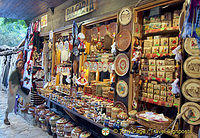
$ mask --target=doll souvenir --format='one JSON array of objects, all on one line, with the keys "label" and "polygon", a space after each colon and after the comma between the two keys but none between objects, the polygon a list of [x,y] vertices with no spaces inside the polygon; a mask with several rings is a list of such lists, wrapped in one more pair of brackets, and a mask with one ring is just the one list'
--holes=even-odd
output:
[{"label": "doll souvenir", "polygon": [[79,33],[78,35],[78,39],[80,43],[79,42],[78,49],[81,51],[79,52],[84,52],[86,48],[84,41],[85,39],[85,35],[83,33]]}]

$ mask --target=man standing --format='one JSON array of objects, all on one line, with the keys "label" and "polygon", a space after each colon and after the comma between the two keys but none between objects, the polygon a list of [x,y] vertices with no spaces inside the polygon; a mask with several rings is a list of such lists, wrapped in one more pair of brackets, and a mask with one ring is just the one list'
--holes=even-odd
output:
[{"label": "man standing", "polygon": [[24,65],[24,64],[23,60],[20,59],[16,61],[16,68],[11,74],[9,80],[9,87],[8,98],[7,105],[8,105],[5,115],[4,123],[7,125],[10,125],[10,123],[8,119],[8,114],[14,109],[16,96],[17,93],[22,96],[25,101],[25,103],[28,103],[29,101],[29,96],[24,93],[21,89],[20,81],[22,77],[21,73],[23,69]]}]

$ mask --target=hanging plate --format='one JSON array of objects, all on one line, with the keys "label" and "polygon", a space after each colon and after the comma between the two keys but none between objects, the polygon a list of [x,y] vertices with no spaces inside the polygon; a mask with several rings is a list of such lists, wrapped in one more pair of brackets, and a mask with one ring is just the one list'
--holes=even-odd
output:
[{"label": "hanging plate", "polygon": [[194,56],[198,56],[200,53],[200,52],[197,41],[195,38],[186,38],[184,45],[184,48],[187,53]]},{"label": "hanging plate", "polygon": [[182,92],[185,98],[191,101],[198,102],[200,102],[200,80],[196,79],[190,79],[186,81],[185,81],[182,86]]},{"label": "hanging plate", "polygon": [[186,109],[184,108],[188,108],[188,109],[182,116],[183,119],[188,123],[192,125],[199,125],[200,123],[200,105],[196,103],[192,102],[188,102],[184,104],[181,108],[181,112],[182,112]]},{"label": "hanging plate", "polygon": [[93,27],[91,31],[92,36],[91,34],[92,38],[93,39],[98,39],[98,31],[97,27]]},{"label": "hanging plate", "polygon": [[99,27],[100,33],[100,38],[105,36],[107,32],[107,30],[106,25],[102,25]]},{"label": "hanging plate", "polygon": [[111,23],[108,25],[108,30],[110,37],[114,38],[116,34],[117,30],[117,23],[115,22]]},{"label": "hanging plate", "polygon": [[103,70],[103,66],[102,62],[99,62],[98,64],[98,68],[99,72],[102,72]]},{"label": "hanging plate", "polygon": [[195,78],[200,78],[200,57],[198,56],[192,56],[188,58],[187,58],[184,63],[184,70],[186,74],[190,77]]},{"label": "hanging plate", "polygon": [[125,104],[120,101],[116,101],[114,104],[114,107],[122,109],[123,111],[127,113],[127,107],[124,105]]},{"label": "hanging plate", "polygon": [[125,25],[129,24],[130,20],[131,22],[132,17],[132,13],[130,8],[124,7],[124,9],[123,7],[119,13],[119,20],[120,24]]},{"label": "hanging plate", "polygon": [[116,46],[119,51],[124,51],[130,46],[131,40],[131,35],[129,31],[125,29],[121,31],[117,34],[116,39]]},{"label": "hanging plate", "polygon": [[90,43],[91,41],[91,30],[93,29],[87,29],[85,35],[85,37],[86,41]]},{"label": "hanging plate", "polygon": [[119,80],[116,87],[117,94],[121,97],[122,97],[122,98],[127,96],[128,92],[128,87],[127,83],[123,80]]},{"label": "hanging plate", "polygon": [[129,68],[129,59],[126,54],[122,53],[120,55],[119,53],[115,59],[114,63],[115,69],[116,74],[120,76],[123,76],[128,72]]},{"label": "hanging plate", "polygon": [[103,64],[103,72],[107,72],[108,70],[108,64],[109,63],[105,62]]}]

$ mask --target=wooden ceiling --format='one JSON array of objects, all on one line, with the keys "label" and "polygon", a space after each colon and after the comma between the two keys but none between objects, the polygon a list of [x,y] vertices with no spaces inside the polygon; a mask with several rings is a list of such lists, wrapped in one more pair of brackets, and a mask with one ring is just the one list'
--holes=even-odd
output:
[{"label": "wooden ceiling", "polygon": [[50,7],[55,7],[63,3],[68,0],[0,0],[0,17],[12,18],[15,19],[30,20],[37,16],[38,16],[48,11]]}]

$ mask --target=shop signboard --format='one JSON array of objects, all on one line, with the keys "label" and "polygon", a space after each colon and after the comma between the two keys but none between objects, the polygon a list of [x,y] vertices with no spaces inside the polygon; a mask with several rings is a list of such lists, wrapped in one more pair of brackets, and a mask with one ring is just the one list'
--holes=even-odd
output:
[{"label": "shop signboard", "polygon": [[83,1],[76,4],[66,9],[65,20],[66,21],[68,21],[84,15],[94,11],[96,8],[96,0],[83,0]]}]

